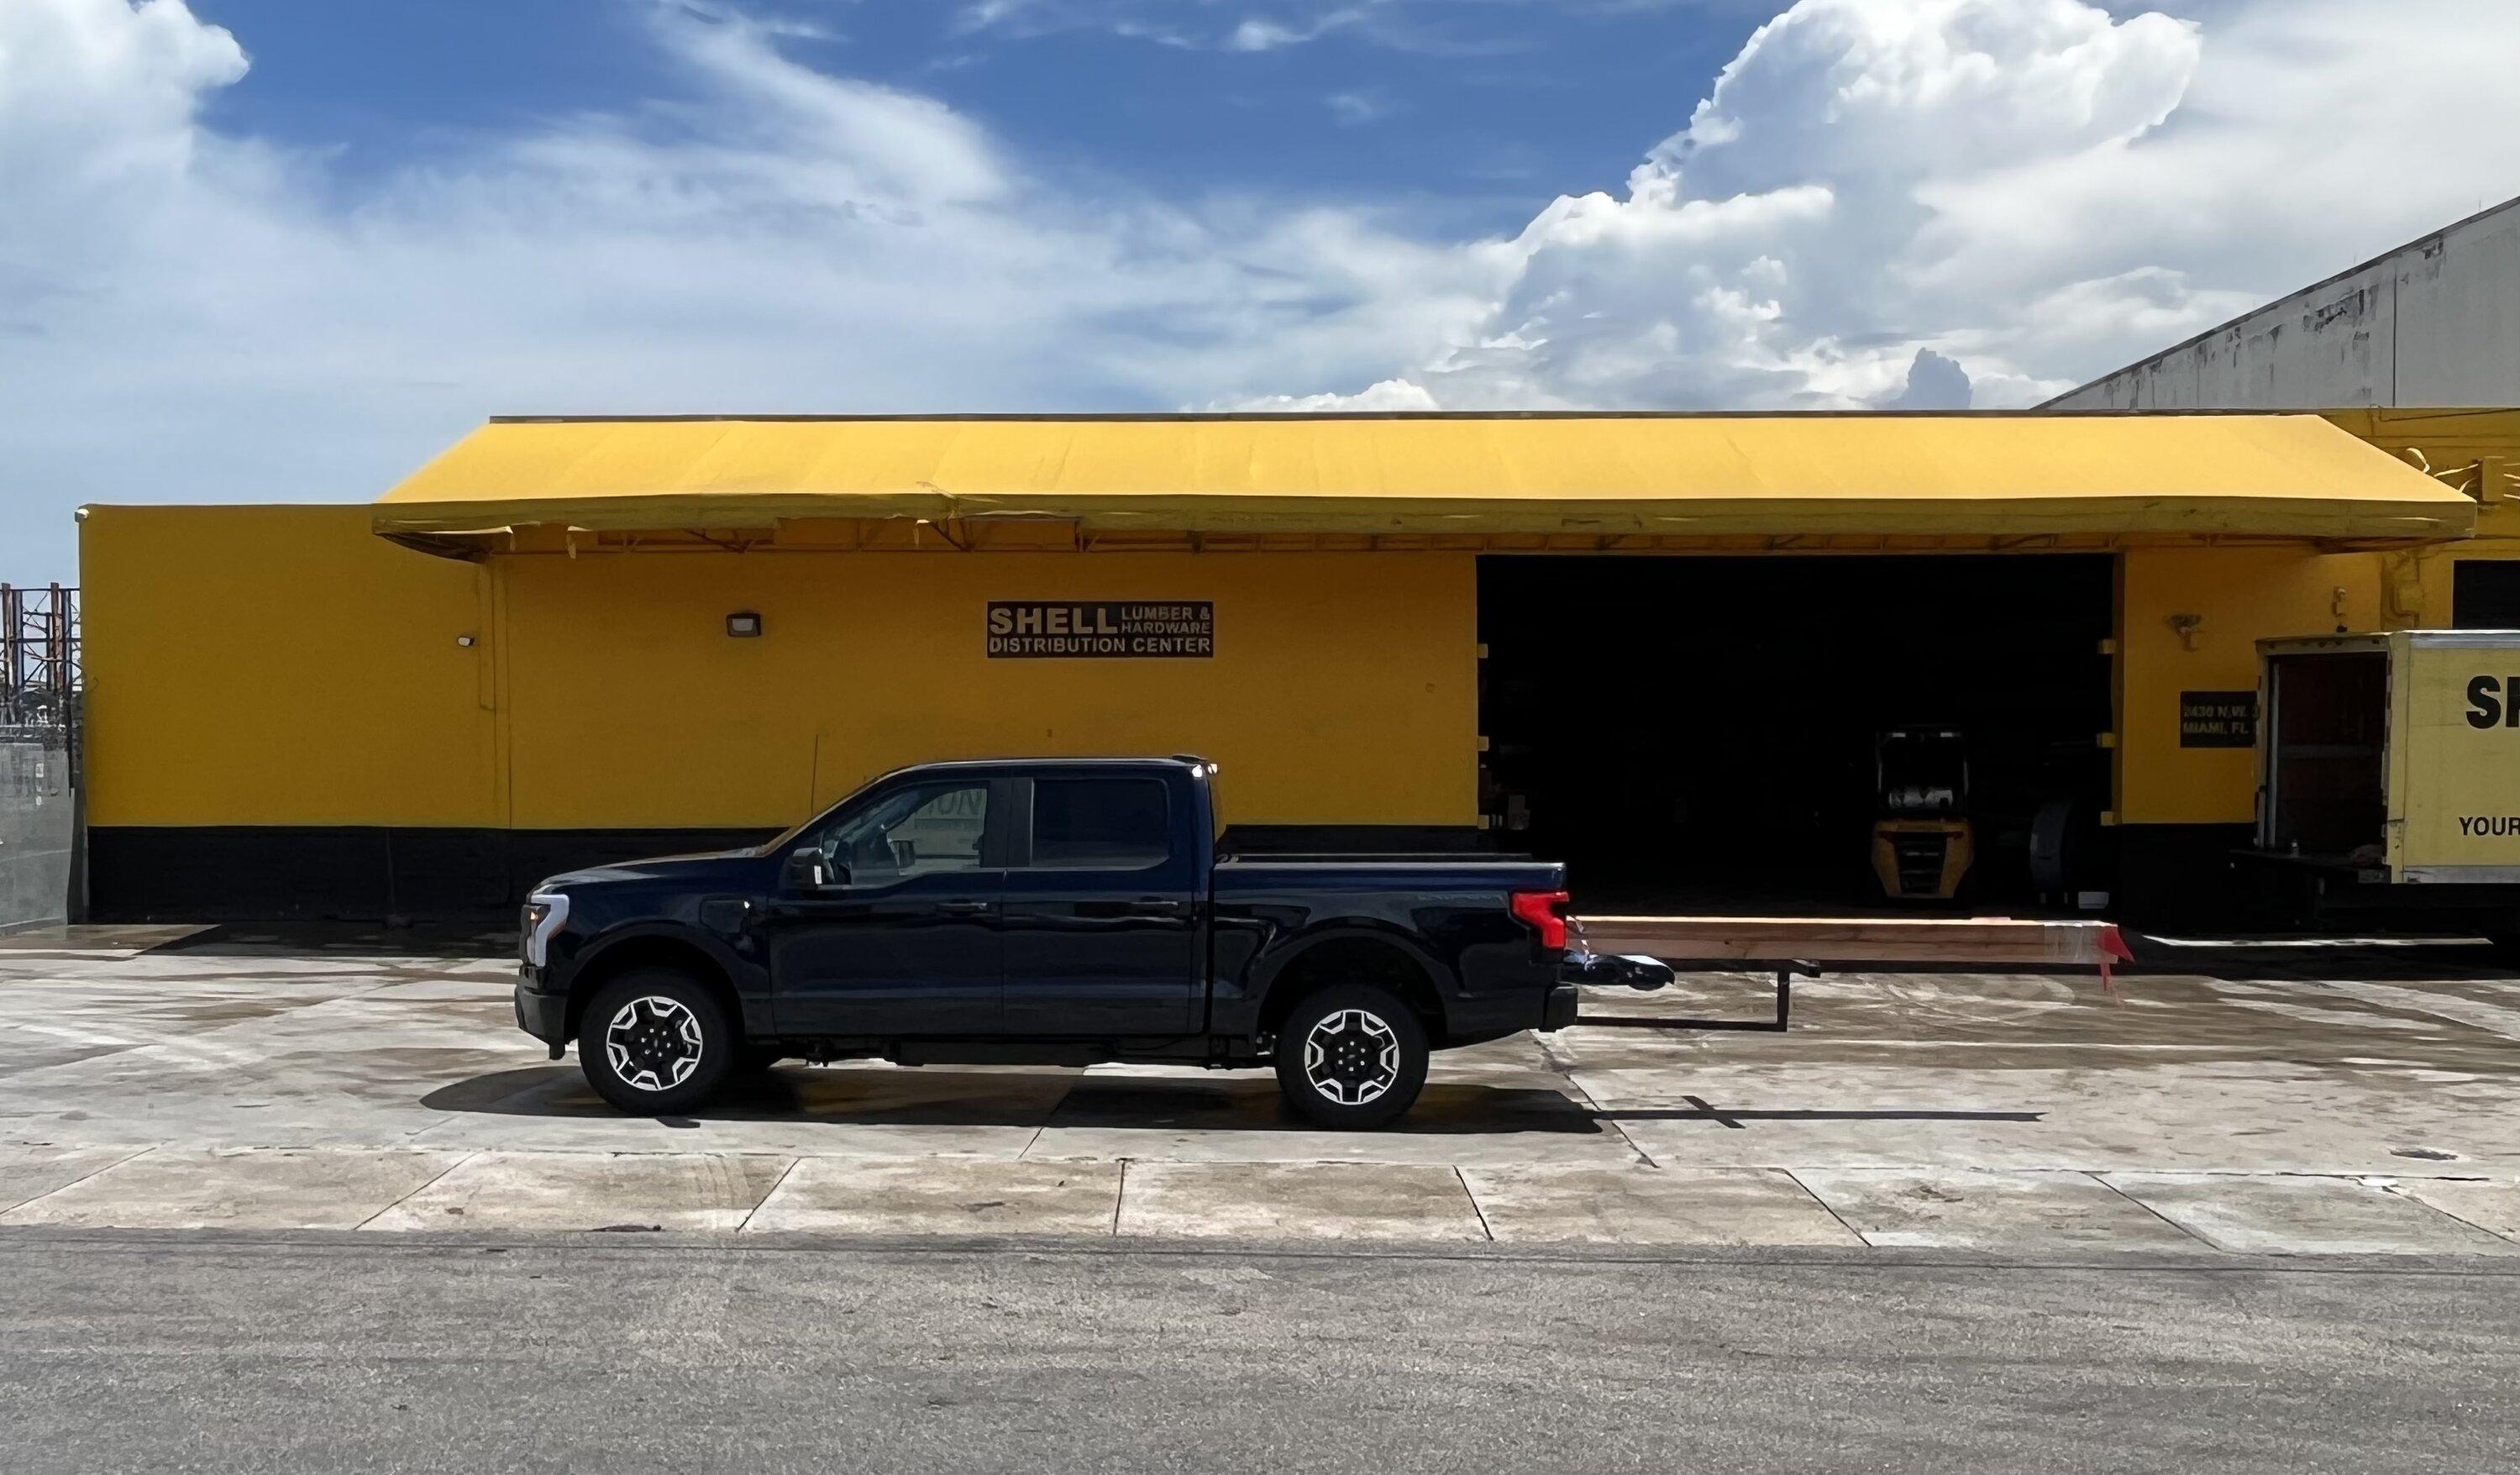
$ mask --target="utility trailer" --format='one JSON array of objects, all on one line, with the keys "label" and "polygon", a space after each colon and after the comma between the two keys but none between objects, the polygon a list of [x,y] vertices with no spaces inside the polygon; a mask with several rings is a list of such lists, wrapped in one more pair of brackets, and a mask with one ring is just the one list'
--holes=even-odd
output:
[{"label": "utility trailer", "polygon": [[1793,978],[1821,976],[1822,965],[1899,963],[1948,967],[2091,967],[2110,987],[2114,965],[2133,957],[2116,925],[2105,921],[1999,918],[1816,918],[1697,916],[1599,916],[1569,919],[1570,975],[1585,983],[1625,984],[1643,992],[1664,987],[1680,972],[1753,969],[1774,972],[1774,1011],[1766,1018],[1703,1018],[1578,1014],[1578,1025],[1667,1030],[1735,1030],[1782,1032],[1790,1027]]},{"label": "utility trailer", "polygon": [[2261,641],[2256,834],[2241,856],[2274,883],[2279,902],[2296,921],[2329,924],[2346,916],[2389,925],[2481,931],[2506,954],[2520,955],[2520,630],[2436,630]]}]

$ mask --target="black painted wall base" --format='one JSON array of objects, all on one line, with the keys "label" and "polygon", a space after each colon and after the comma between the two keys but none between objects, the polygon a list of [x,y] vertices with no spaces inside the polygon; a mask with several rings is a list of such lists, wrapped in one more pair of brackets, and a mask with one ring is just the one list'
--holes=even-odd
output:
[{"label": "black painted wall base", "polygon": [[89,834],[90,916],[98,921],[482,919],[512,913],[535,881],[557,872],[623,860],[757,844],[778,832],[770,829],[506,830],[475,828],[330,827],[94,827]]}]

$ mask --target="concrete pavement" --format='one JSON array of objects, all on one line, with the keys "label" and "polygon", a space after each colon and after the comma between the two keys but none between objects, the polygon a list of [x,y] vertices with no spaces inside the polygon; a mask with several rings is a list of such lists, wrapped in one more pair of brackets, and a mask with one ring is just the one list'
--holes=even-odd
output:
[{"label": "concrete pavement", "polygon": [[1566,1251],[1063,1240],[866,1242],[825,1247],[682,1235],[179,1234],[34,1229],[0,1236],[0,1410],[13,1473],[174,1468],[208,1472],[582,1470],[764,1475],[787,1471],[1130,1472],[1565,1470],[2332,1472],[2500,1470],[2520,1442],[2520,1284],[2511,1262],[2133,1255],[2099,1265],[1903,1250]]},{"label": "concrete pavement", "polygon": [[730,1153],[463,1152],[335,1148],[160,1148],[79,1151],[0,1145],[0,1231],[22,1227],[408,1230],[702,1230],[748,1233],[1064,1235],[1657,1245],[1865,1245],[2032,1253],[2179,1250],[2287,1254],[2520,1255],[2507,1208],[2520,1186],[2501,1181],[2423,1181],[2237,1174],[2087,1174],[2059,1171],[1455,1167],[1336,1163],[1060,1162],[945,1157],[821,1157]]},{"label": "concrete pavement", "polygon": [[[328,948],[172,929],[72,929],[0,939],[0,1225],[783,1232],[1240,1236],[1535,1244],[1939,1246],[2011,1252],[2509,1254],[2520,1225],[2520,983],[2456,949],[2202,955],[2204,971],[2126,974],[2111,995],[2087,976],[1844,974],[1803,987],[1791,1036],[1667,1035],[1585,1028],[1439,1054],[1424,1102],[1399,1132],[1323,1134],[1285,1116],[1265,1074],[1121,1067],[1086,1071],[789,1066],[696,1118],[623,1119],[512,1027],[505,959],[391,950],[371,938]],[[1619,1013],[1712,1011],[1762,1003],[1757,979],[1707,977],[1673,995],[1606,997]]]}]

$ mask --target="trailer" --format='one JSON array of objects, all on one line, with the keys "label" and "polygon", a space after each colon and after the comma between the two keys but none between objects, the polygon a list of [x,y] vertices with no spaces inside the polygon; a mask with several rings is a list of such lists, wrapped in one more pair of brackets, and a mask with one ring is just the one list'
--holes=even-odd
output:
[{"label": "trailer", "polygon": [[2482,932],[2505,954],[2520,957],[2520,630],[2430,630],[2260,641],[2257,830],[2241,857],[2275,882],[2279,901],[2297,921],[2321,924],[2351,915],[2370,923]]},{"label": "trailer", "polygon": [[1763,1018],[1711,1018],[1578,1014],[1578,1025],[1663,1030],[1786,1031],[1790,1028],[1793,979],[1822,976],[1822,965],[1886,964],[1952,968],[1980,967],[2092,968],[2104,989],[2111,987],[2114,965],[2133,958],[2116,924],[2098,920],[1992,917],[1955,918],[1832,918],[1611,916],[1569,919],[1570,975],[1587,984],[1622,984],[1644,992],[1668,986],[1680,972],[1742,970],[1745,964],[1773,973],[1773,1013]]}]

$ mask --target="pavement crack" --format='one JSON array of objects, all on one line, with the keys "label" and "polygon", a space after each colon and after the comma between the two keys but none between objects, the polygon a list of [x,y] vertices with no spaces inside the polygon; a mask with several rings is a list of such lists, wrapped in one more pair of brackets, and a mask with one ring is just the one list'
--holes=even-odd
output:
[{"label": "pavement crack", "polygon": [[759,1212],[777,1193],[805,1158],[800,1154],[792,1158],[767,1191],[744,1215],[735,1228],[735,1232],[740,1234],[747,1230],[753,1219]]},{"label": "pavement crack", "polygon": [[1455,1164],[1453,1170],[1477,1218],[1484,1236],[1490,1242],[1496,1242],[1497,1238],[1474,1190],[1468,1183],[1461,1165]]},{"label": "pavement crack", "polygon": [[359,1222],[356,1229],[364,1229],[380,1218],[424,1192],[466,1164],[482,1155],[478,1150],[464,1153],[438,1173]]}]

